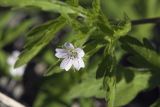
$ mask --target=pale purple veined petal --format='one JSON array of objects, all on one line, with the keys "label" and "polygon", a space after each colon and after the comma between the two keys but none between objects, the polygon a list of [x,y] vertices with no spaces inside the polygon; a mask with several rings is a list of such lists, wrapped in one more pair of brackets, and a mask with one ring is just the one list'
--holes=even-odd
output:
[{"label": "pale purple veined petal", "polygon": [[78,58],[78,62],[79,62],[81,68],[84,68],[85,67],[84,62],[82,58]]},{"label": "pale purple veined petal", "polygon": [[73,61],[73,65],[76,70],[79,70],[80,68],[84,68],[85,66],[83,61],[82,58],[75,58]]},{"label": "pale purple veined petal", "polygon": [[59,53],[66,53],[67,51],[68,50],[57,48],[56,47],[56,52]]},{"label": "pale purple veined petal", "polygon": [[82,58],[85,54],[83,50],[84,49],[78,48],[74,48],[74,46],[70,43],[66,42],[64,45],[65,47],[64,49],[56,48],[55,52],[56,50],[55,56],[59,58],[64,58],[61,63],[60,66],[61,69],[65,69],[67,72],[72,66],[73,65],[76,70],[80,70],[80,68],[84,68],[85,66],[85,65]]},{"label": "pale purple veined petal", "polygon": [[79,61],[78,63],[78,58],[75,58],[73,61],[73,65],[76,70],[79,70],[80,68]]},{"label": "pale purple veined petal", "polygon": [[60,67],[61,69],[65,69],[67,71],[70,69],[73,63],[73,60],[68,58],[66,58],[61,62]]},{"label": "pale purple veined petal", "polygon": [[77,48],[75,49],[78,54],[78,57],[82,57],[86,54],[84,52],[81,48]]},{"label": "pale purple veined petal", "polygon": [[59,58],[64,58],[68,57],[68,54],[66,53],[56,53],[55,56]]},{"label": "pale purple veined petal", "polygon": [[68,49],[74,49],[74,46],[70,43],[67,42],[63,45]]},{"label": "pale purple veined petal", "polygon": [[56,52],[55,56],[59,58],[66,58],[68,55],[67,50],[63,49],[56,48]]}]

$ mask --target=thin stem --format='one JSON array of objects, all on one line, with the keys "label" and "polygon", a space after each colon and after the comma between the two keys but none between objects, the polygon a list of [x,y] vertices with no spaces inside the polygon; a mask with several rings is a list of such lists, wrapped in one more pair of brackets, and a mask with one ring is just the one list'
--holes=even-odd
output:
[{"label": "thin stem", "polygon": [[143,24],[156,23],[154,24],[159,23],[160,23],[160,17],[157,17],[157,18],[143,19],[137,20],[133,20],[131,21],[132,25],[139,25]]}]

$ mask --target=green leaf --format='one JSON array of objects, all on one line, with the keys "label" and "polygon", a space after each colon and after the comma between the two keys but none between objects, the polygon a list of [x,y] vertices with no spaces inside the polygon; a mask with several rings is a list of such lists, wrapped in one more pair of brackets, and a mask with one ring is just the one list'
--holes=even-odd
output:
[{"label": "green leaf", "polygon": [[7,74],[8,74],[7,69],[8,71],[7,67],[8,69],[7,61],[7,57],[6,53],[2,50],[0,50],[0,57],[1,55],[0,60],[0,69],[2,73]]},{"label": "green leaf", "polygon": [[93,41],[91,42],[86,44],[84,49],[86,53],[85,56],[86,57],[92,56],[93,55],[103,47],[106,45],[102,43],[103,44],[98,44],[98,42],[97,41]]},{"label": "green leaf", "polygon": [[73,35],[72,41],[76,46],[81,47],[85,44],[84,43],[88,42],[86,41],[90,39],[89,38],[92,34],[94,32],[95,28],[93,28],[91,29],[87,32],[86,33],[80,32],[78,32],[77,35],[76,33],[74,37]]},{"label": "green leaf", "polygon": [[154,47],[148,39],[144,38],[143,41],[144,46],[147,48],[148,48],[152,50],[154,50]]},{"label": "green leaf", "polygon": [[107,36],[105,37],[112,36],[113,36],[114,33],[111,26],[110,25],[110,24],[106,16],[102,13],[103,14],[100,14],[98,18],[97,25],[99,27],[99,31],[100,30]]},{"label": "green leaf", "polygon": [[100,12],[101,6],[101,0],[93,0],[92,4],[93,10],[94,11],[98,13]]},{"label": "green leaf", "polygon": [[60,69],[59,64],[60,66],[60,60],[57,60],[57,58],[53,53],[53,49],[49,49],[49,50],[45,52],[44,57],[45,62],[47,63],[49,67],[48,68],[44,73],[43,76],[50,76],[54,74],[59,73],[64,70]]},{"label": "green leaf", "polygon": [[84,99],[80,99],[80,107],[94,107],[94,99],[86,98],[82,98]]},{"label": "green leaf", "polygon": [[59,73],[64,70],[60,69],[59,65],[59,61],[58,61],[56,62],[46,70],[48,71],[44,73],[44,76],[48,76],[52,75],[56,73]]},{"label": "green leaf", "polygon": [[[133,59],[132,57],[130,61],[134,64],[137,65],[139,64],[144,66],[141,67],[146,67],[151,68],[157,70],[159,70],[160,68],[160,55],[157,53],[152,49],[152,51],[149,47],[148,49],[147,46],[145,46],[134,38],[130,37],[126,37],[121,39],[122,47],[126,50],[132,53],[134,57]],[[137,42],[132,42],[135,41]]]},{"label": "green leaf", "polygon": [[28,30],[29,26],[30,28],[31,26],[34,22],[33,21],[35,20],[31,19],[29,20],[27,20],[23,22],[21,22],[21,24],[13,28],[8,28],[6,34],[5,32],[5,37],[2,42],[2,46],[1,44],[2,47],[10,43],[15,40],[18,36],[21,36],[21,34],[26,34],[24,33]]},{"label": "green leaf", "polygon": [[139,92],[148,88],[149,86],[149,82],[152,75],[150,71],[148,70],[142,69],[128,68],[124,68],[120,67],[119,69],[118,67],[118,72],[120,72],[116,75],[120,76],[121,74],[121,78],[120,80],[117,84],[116,90],[115,107],[117,107],[125,105],[129,103],[132,99],[136,97],[136,96]]},{"label": "green leaf", "polygon": [[79,2],[79,0],[67,0],[68,3],[74,6],[78,6]]},{"label": "green leaf", "polygon": [[52,11],[62,13],[62,14],[75,13],[75,10],[74,10],[68,5],[63,2],[59,1],[52,1],[52,2],[41,0],[7,0],[3,1],[5,0],[0,0],[0,5],[2,6],[6,6],[21,7],[25,7],[32,6],[37,7],[45,11]]},{"label": "green leaf", "polygon": [[82,97],[86,98],[94,96],[100,97],[103,96],[104,92],[102,88],[102,79],[98,80],[87,80],[81,83],[76,85],[72,88],[71,89],[67,95],[66,94],[67,98],[72,99],[80,97],[82,98]]},{"label": "green leaf", "polygon": [[2,38],[3,39],[4,38],[3,35],[3,31],[5,30],[2,30],[6,27],[7,23],[8,25],[9,19],[10,21],[13,16],[13,13],[11,12],[7,12],[1,15],[3,16],[0,17],[0,47],[3,47],[1,45],[3,45],[2,41],[3,42]]},{"label": "green leaf", "polygon": [[131,23],[128,17],[125,15],[123,20],[114,20],[110,21],[110,26],[111,24],[114,34],[114,36],[116,37],[119,36],[117,37],[124,36],[131,30]]},{"label": "green leaf", "polygon": [[103,79],[98,79],[98,81],[95,77],[96,75],[96,71],[98,67],[98,65],[100,62],[102,58],[99,56],[96,57],[96,55],[92,60],[87,66],[86,70],[84,70],[83,75],[80,77],[82,77],[82,81],[80,82],[79,82],[71,87],[69,91],[66,95],[66,96],[68,99],[81,98],[87,98],[91,97],[104,98],[105,94],[104,96],[103,83],[102,85]]},{"label": "green leaf", "polygon": [[[13,16],[14,14],[11,12],[7,12],[2,15],[4,16],[1,16],[0,21],[1,22],[0,25],[0,31],[6,26],[9,21]],[[1,36],[1,35],[0,34],[0,36]]]},{"label": "green leaf", "polygon": [[149,49],[142,46],[134,45],[130,45],[130,46],[136,53],[135,54],[137,57],[141,57],[142,58],[147,62],[154,66],[155,67],[160,69],[160,55],[158,54],[154,51]]},{"label": "green leaf", "polygon": [[[147,69],[140,69],[128,67],[129,68],[119,67],[117,69],[117,82],[115,90],[115,97],[114,106],[112,107],[119,107],[123,106],[127,104],[136,97],[138,93],[147,89],[156,87],[156,86],[160,84],[159,78],[160,74],[159,72],[156,72],[156,73]],[[93,77],[91,77],[87,76],[87,79],[78,84],[73,86],[67,94],[66,96],[71,99],[78,98],[86,98],[93,97],[100,98],[104,98],[106,93],[103,89],[102,83],[103,79],[99,79],[97,80]],[[94,71],[92,68],[92,72]],[[92,67],[93,68],[96,66]]]},{"label": "green leaf", "polygon": [[24,51],[23,51],[19,57],[19,58],[16,62],[15,67],[18,67],[30,61],[34,56],[38,54],[38,52],[44,48],[55,36],[58,31],[62,28],[63,28],[65,24],[65,20],[61,17],[56,20],[52,21],[51,21],[45,24],[41,25],[38,27],[34,29],[30,32],[29,33],[27,37],[27,39]]}]

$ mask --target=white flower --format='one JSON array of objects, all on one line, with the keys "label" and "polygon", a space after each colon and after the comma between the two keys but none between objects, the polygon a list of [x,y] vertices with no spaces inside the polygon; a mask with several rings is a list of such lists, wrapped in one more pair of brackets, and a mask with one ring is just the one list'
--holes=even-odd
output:
[{"label": "white flower", "polygon": [[82,58],[85,54],[83,50],[80,48],[76,48],[70,43],[65,43],[64,45],[64,49],[62,49],[56,48],[56,52],[55,56],[59,58],[63,58],[63,60],[60,65],[61,70],[62,69],[65,69],[67,71],[73,66],[76,70],[80,70],[80,68],[84,68],[85,66]]},{"label": "white flower", "polygon": [[22,67],[14,68],[14,65],[16,61],[17,60],[20,53],[19,51],[13,51],[13,53],[8,57],[7,61],[9,65],[9,71],[12,76],[22,76],[24,73],[26,65],[20,66]]}]

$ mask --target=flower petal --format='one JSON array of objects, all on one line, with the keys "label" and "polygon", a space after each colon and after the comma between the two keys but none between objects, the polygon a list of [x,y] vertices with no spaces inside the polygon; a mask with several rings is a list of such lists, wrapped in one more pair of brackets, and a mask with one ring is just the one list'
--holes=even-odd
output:
[{"label": "flower petal", "polygon": [[80,68],[78,60],[78,58],[75,58],[73,61],[73,65],[76,70],[79,70]]},{"label": "flower petal", "polygon": [[67,53],[56,53],[55,56],[59,58],[66,58],[68,56]]},{"label": "flower petal", "polygon": [[57,48],[55,49],[57,53],[64,53],[68,52],[64,49]]},{"label": "flower petal", "polygon": [[66,58],[61,62],[60,67],[61,69],[65,69],[67,71],[70,69],[73,63],[73,60],[68,58]]},{"label": "flower petal", "polygon": [[59,58],[66,58],[68,54],[67,51],[68,50],[56,48],[56,52],[55,56]]},{"label": "flower petal", "polygon": [[81,48],[77,48],[75,49],[78,54],[78,57],[82,57],[86,54],[84,52]]},{"label": "flower petal", "polygon": [[84,62],[82,58],[78,58],[78,60],[80,67],[84,68],[85,66]]},{"label": "flower petal", "polygon": [[74,46],[70,43],[67,42],[63,45],[68,49],[74,49]]},{"label": "flower petal", "polygon": [[76,70],[80,70],[80,68],[84,68],[85,66],[83,61],[82,58],[75,58],[73,61],[73,65]]}]

